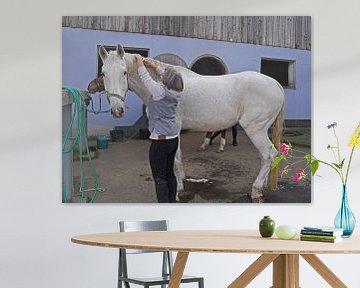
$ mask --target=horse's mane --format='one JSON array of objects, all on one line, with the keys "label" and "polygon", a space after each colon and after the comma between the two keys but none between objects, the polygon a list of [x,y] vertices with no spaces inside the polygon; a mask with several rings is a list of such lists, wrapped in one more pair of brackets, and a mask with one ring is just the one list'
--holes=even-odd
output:
[{"label": "horse's mane", "polygon": [[[196,73],[187,68],[180,66],[169,64],[152,58],[148,58],[153,61],[158,65],[164,68],[168,67],[172,67],[173,68],[177,71],[184,75],[194,76],[199,74]],[[134,54],[126,53],[125,54],[124,58],[127,64],[128,72],[131,75],[137,75],[137,67],[136,63],[135,56]],[[153,79],[158,81],[159,80],[159,76],[155,73],[155,69],[146,67],[150,75]]]}]

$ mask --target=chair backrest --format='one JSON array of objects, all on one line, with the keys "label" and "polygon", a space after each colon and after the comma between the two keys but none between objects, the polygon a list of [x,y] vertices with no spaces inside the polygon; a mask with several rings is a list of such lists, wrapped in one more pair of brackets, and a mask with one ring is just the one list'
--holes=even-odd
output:
[{"label": "chair backrest", "polygon": [[154,221],[120,221],[120,231],[123,232],[146,231],[167,231],[168,229],[168,221],[166,220],[156,220]]},{"label": "chair backrest", "polygon": [[[119,222],[120,228],[120,232],[128,232],[147,231],[167,231],[168,229],[168,221],[166,220],[156,220],[154,221],[121,221]],[[130,249],[126,249],[126,254],[151,253],[158,252],[160,251],[142,250]]]},{"label": "chair backrest", "polygon": [[[135,249],[119,249],[119,275],[123,276],[128,277],[127,268],[127,259],[126,255],[129,254],[152,253],[157,253],[161,252],[163,254],[162,269],[162,275],[164,276],[172,273],[173,261],[171,253],[168,251],[163,252],[163,251],[138,250]],[[168,231],[168,220],[158,220],[156,221],[119,221],[120,228],[120,232],[125,232],[148,231]]]}]

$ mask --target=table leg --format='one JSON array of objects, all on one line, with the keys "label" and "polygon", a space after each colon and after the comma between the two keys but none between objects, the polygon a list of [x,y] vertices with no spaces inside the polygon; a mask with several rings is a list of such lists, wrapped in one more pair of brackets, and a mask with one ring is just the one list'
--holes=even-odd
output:
[{"label": "table leg", "polygon": [[347,286],[329,269],[316,255],[312,254],[302,254],[301,256],[316,270],[331,287],[340,288],[347,288]]},{"label": "table leg", "polygon": [[280,255],[277,254],[263,254],[244,271],[241,275],[228,286],[228,288],[243,288],[245,287],[259,274],[271,263]]},{"label": "table leg", "polygon": [[282,254],[274,260],[273,265],[273,284],[272,288],[299,288],[299,255],[287,254]]},{"label": "table leg", "polygon": [[173,269],[168,287],[169,288],[179,288],[183,274],[188,257],[189,253],[190,252],[178,252],[176,258]]}]

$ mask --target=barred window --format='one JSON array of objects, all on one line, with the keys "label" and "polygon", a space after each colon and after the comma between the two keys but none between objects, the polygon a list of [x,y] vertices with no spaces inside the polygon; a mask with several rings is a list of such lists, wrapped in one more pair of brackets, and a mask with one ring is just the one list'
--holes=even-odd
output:
[{"label": "barred window", "polygon": [[272,59],[262,58],[261,61],[261,73],[271,77],[278,81],[284,88],[295,88],[295,61],[293,60],[288,60]]}]

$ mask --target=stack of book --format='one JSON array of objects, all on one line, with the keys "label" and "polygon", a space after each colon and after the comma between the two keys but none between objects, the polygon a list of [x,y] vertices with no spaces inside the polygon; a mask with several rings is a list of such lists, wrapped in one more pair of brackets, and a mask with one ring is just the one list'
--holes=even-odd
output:
[{"label": "stack of book", "polygon": [[318,226],[314,227],[303,227],[300,234],[300,239],[303,241],[311,241],[324,242],[335,243],[341,241],[342,241],[343,230],[342,228],[326,227],[321,226]]}]

